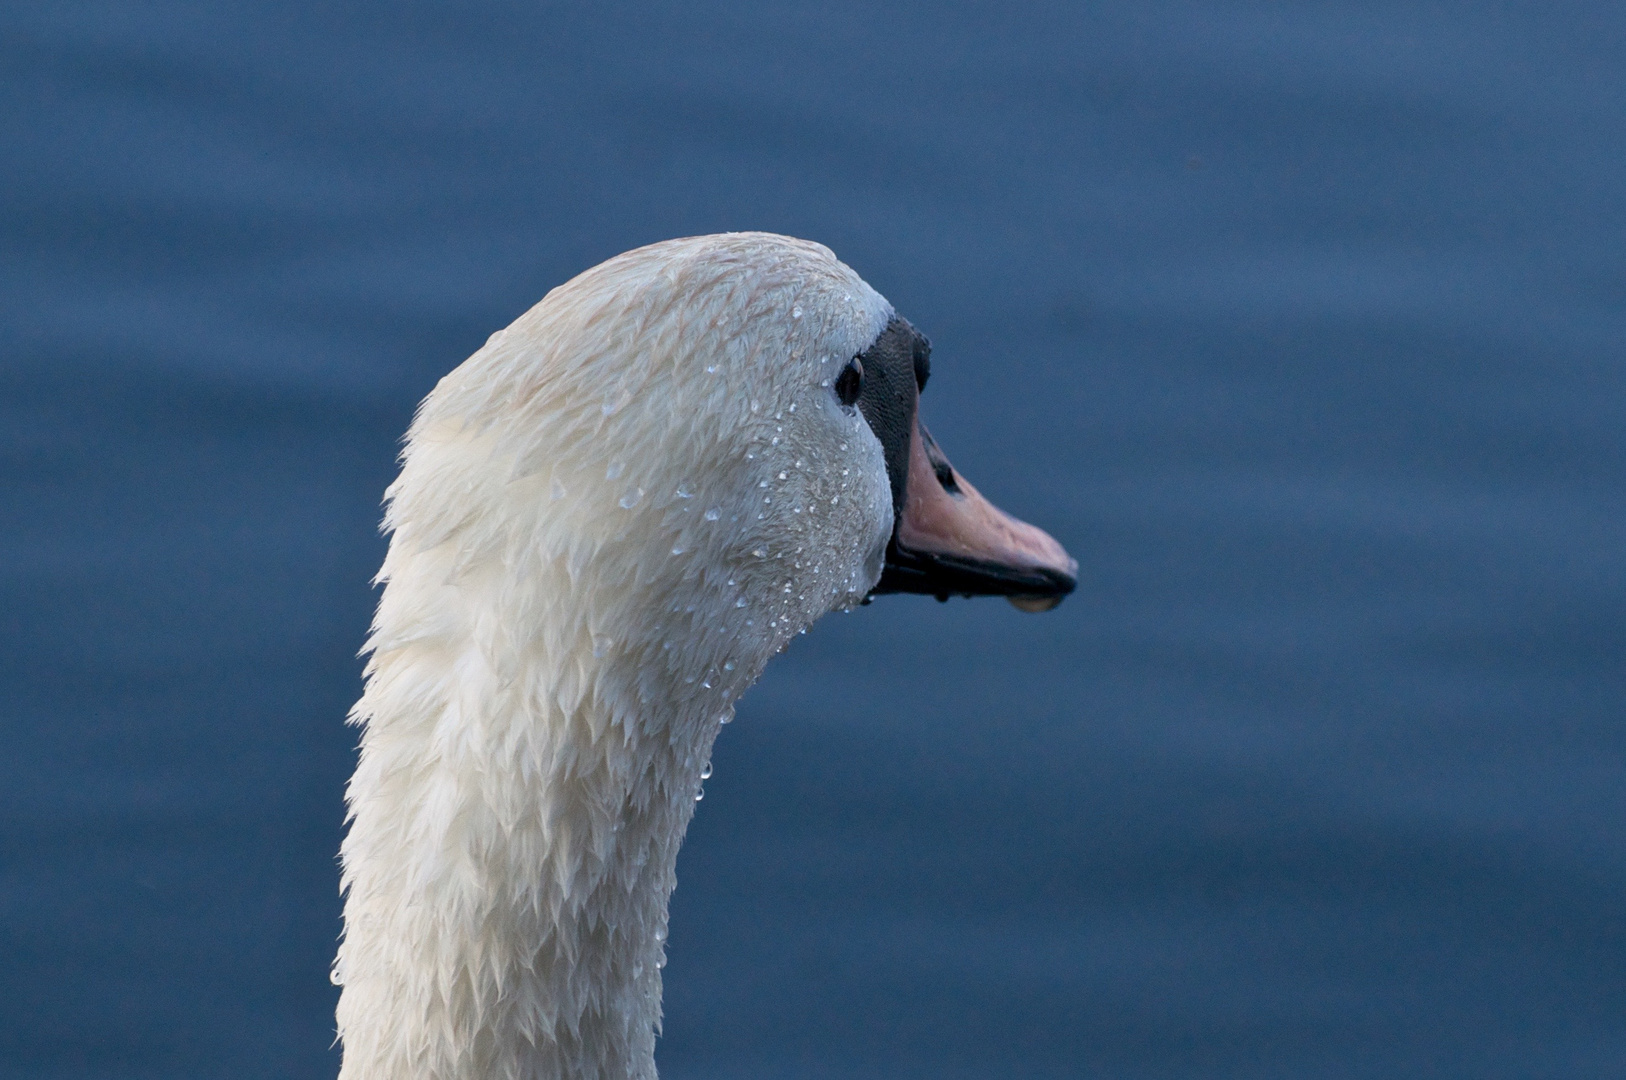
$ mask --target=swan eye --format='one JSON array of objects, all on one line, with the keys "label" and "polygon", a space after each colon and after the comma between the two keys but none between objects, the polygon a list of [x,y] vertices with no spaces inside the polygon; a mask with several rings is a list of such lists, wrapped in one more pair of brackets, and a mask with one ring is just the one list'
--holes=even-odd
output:
[{"label": "swan eye", "polygon": [[852,406],[858,399],[862,390],[864,371],[862,361],[857,357],[853,357],[843,369],[833,385],[838,400],[842,406]]}]

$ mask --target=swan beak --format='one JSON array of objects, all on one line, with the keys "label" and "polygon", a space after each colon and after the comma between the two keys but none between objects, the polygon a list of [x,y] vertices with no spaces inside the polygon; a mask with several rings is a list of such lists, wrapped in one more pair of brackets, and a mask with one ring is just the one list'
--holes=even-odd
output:
[{"label": "swan beak", "polygon": [[1077,586],[1077,563],[1052,536],[999,510],[954,470],[922,423],[916,422],[911,438],[904,506],[887,550],[885,566],[874,594],[899,592],[928,594],[946,602],[949,596],[1005,596],[1020,610],[1035,612],[1052,609]]}]

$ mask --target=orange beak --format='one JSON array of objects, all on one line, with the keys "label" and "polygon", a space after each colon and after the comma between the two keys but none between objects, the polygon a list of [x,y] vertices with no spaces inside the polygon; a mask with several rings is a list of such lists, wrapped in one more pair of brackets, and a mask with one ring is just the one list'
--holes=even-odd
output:
[{"label": "orange beak", "polygon": [[918,418],[911,436],[904,504],[887,551],[884,571],[874,593],[906,592],[933,595],[945,602],[949,596],[1003,595],[1023,611],[1043,611],[1053,608],[1076,587],[1077,563],[1051,535],[998,509],[955,471]]}]

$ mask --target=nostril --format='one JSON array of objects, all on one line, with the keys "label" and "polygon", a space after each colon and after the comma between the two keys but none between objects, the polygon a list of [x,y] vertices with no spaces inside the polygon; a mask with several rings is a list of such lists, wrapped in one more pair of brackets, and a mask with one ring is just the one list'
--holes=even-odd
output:
[{"label": "nostril", "polygon": [[923,423],[918,423],[918,428],[926,458],[932,468],[936,478],[945,491],[952,495],[959,496],[963,494],[959,486],[955,472]]}]

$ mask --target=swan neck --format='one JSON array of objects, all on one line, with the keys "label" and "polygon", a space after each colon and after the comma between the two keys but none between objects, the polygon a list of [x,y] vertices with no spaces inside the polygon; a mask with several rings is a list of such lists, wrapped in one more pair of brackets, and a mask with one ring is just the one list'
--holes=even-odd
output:
[{"label": "swan neck", "polygon": [[[465,581],[457,591],[460,631],[375,649],[357,716],[365,724],[358,767],[348,792],[352,824],[343,849],[346,930],[334,974],[342,989],[338,1015],[344,1047],[342,1080],[425,1078],[653,1078],[667,915],[675,862],[717,728],[761,664],[722,677],[722,663],[701,665],[710,678],[672,669],[660,633],[611,639],[605,612],[551,611],[548,627],[581,626],[582,633],[521,637],[484,634],[483,627],[516,625],[517,589],[511,584]],[[435,577],[430,568],[423,574],[393,576],[380,606],[380,633],[387,631],[395,594]],[[528,579],[541,595],[564,582]],[[483,592],[489,611],[469,602]]]}]

